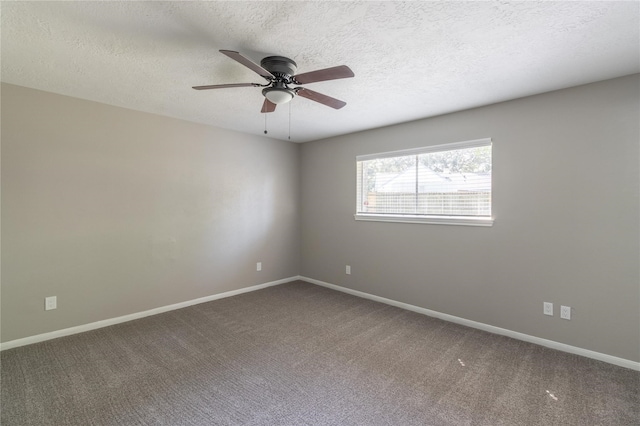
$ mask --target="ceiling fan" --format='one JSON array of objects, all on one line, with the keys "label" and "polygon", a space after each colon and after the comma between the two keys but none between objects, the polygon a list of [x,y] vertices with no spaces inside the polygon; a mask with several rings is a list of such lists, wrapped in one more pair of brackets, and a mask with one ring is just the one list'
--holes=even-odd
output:
[{"label": "ceiling fan", "polygon": [[268,81],[266,84],[252,83],[243,83],[197,86],[192,89],[201,90],[240,87],[263,87],[262,93],[265,97],[261,112],[268,113],[275,111],[277,105],[286,103],[292,100],[294,96],[298,95],[333,108],[339,109],[345,106],[345,102],[317,92],[301,87],[289,87],[293,85],[302,85],[322,81],[354,77],[354,74],[350,68],[344,65],[314,71],[295,75],[298,66],[293,60],[280,56],[269,56],[261,60],[260,65],[253,62],[236,51],[220,50],[220,52],[250,69]]}]

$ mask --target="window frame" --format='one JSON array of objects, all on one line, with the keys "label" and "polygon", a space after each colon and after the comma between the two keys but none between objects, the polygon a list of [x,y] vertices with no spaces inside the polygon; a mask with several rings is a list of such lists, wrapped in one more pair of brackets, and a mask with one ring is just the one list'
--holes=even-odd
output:
[{"label": "window frame", "polygon": [[[370,154],[360,155],[356,156],[356,212],[354,215],[355,220],[360,221],[388,222],[405,223],[434,224],[447,225],[480,226],[488,227],[493,226],[494,221],[493,202],[493,142],[491,138],[482,138],[473,140],[449,143],[409,149]],[[362,195],[359,183],[360,179],[357,166],[359,162],[370,160],[431,153],[481,147],[491,145],[491,216],[463,216],[429,215],[396,214],[382,213],[359,213],[358,210]]]}]

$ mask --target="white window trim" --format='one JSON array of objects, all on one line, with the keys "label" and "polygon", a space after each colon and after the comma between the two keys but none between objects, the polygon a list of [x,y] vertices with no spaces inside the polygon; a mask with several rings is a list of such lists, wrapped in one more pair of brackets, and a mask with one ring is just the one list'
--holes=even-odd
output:
[{"label": "white window trim", "polygon": [[474,140],[435,145],[431,146],[410,149],[393,151],[361,155],[356,156],[356,162],[391,157],[404,156],[449,150],[464,149],[485,146],[492,144],[492,138],[483,138]]},{"label": "white window trim", "polygon": [[364,213],[354,214],[355,220],[360,221],[390,222],[401,223],[437,224],[444,225],[454,225],[492,227],[494,222],[494,217],[449,216],[433,216],[419,215],[421,216],[407,215],[377,214]]},{"label": "white window trim", "polygon": [[[494,217],[482,216],[443,216],[383,214],[361,213],[354,213],[355,220],[361,221],[430,224],[471,226],[492,227],[494,222]],[[393,151],[375,154],[368,154],[356,156],[356,162],[374,159],[384,158],[448,150],[471,148],[489,145],[493,143],[491,138],[483,138],[474,140],[436,145],[412,149]]]}]

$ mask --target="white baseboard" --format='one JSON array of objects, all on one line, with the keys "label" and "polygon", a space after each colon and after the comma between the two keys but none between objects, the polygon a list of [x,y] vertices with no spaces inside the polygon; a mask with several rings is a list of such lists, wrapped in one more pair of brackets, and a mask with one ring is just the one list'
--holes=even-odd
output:
[{"label": "white baseboard", "polygon": [[0,344],[0,351],[44,341],[56,338],[75,334],[97,329],[157,314],[215,300],[229,297],[301,279],[300,275],[256,285],[240,289],[203,297],[178,303],[118,317],[99,321],[55,331],[36,335],[10,341]]},{"label": "white baseboard", "polygon": [[640,371],[640,362],[633,361],[573,346],[509,330],[435,311],[386,298],[347,288],[310,278],[302,276],[298,279],[314,284],[360,297],[383,303],[418,313],[466,326],[528,342],[569,353],[578,355],[594,359],[638,371]]},{"label": "white baseboard", "polygon": [[191,300],[156,308],[149,310],[91,323],[5,342],[0,344],[0,351],[22,346],[105,327],[202,303],[233,296],[257,290],[298,280],[325,287],[363,298],[383,303],[436,318],[470,327],[532,343],[558,350],[598,360],[634,370],[640,371],[640,362],[633,361],[565,344],[509,330],[439,312],[355,290],[303,276],[294,276],[287,278]]}]

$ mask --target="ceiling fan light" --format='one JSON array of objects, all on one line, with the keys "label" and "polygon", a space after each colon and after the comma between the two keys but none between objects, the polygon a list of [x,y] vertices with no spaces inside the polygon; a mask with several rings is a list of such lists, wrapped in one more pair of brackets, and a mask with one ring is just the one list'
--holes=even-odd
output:
[{"label": "ceiling fan light", "polygon": [[268,88],[263,90],[263,95],[271,102],[275,104],[283,104],[288,102],[293,99],[294,95],[293,91],[286,89],[272,88]]}]

